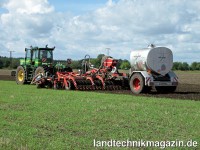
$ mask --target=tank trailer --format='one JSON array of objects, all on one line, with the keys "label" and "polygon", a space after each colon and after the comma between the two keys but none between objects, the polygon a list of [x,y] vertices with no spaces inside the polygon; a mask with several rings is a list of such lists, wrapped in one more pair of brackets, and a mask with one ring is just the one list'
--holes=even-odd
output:
[{"label": "tank trailer", "polygon": [[135,94],[138,94],[142,92],[149,92],[154,86],[158,93],[170,93],[175,91],[178,84],[178,78],[172,70],[173,64],[173,56],[172,52],[169,48],[163,47],[155,47],[152,43],[149,47],[144,49],[132,51],[130,55],[130,61],[131,65],[129,83],[131,91]]}]

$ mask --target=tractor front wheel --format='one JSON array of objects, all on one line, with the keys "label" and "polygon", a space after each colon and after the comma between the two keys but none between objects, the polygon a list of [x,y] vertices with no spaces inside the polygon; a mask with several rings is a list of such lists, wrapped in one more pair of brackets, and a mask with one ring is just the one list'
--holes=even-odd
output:
[{"label": "tractor front wheel", "polygon": [[23,67],[22,66],[18,66],[16,73],[16,83],[19,84],[25,84],[25,71]]},{"label": "tractor front wheel", "polygon": [[144,80],[141,74],[140,73],[137,73],[133,74],[130,80],[130,87],[131,91],[135,94],[139,94],[139,93],[143,92],[145,85],[144,84]]}]

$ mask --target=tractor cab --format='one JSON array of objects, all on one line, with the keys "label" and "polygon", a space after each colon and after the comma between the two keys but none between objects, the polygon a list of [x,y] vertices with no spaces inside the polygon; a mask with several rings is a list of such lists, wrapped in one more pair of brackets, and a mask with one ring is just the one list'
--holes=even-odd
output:
[{"label": "tractor cab", "polygon": [[25,58],[20,60],[20,65],[31,66],[32,66],[36,67],[45,65],[50,66],[52,65],[53,61],[53,51],[55,47],[54,48],[50,48],[46,47],[47,48],[29,47],[31,48],[25,48]]},{"label": "tractor cab", "polygon": [[47,74],[52,74],[54,70],[53,69],[53,51],[55,48],[56,47],[51,48],[47,47],[47,46],[43,48],[35,47],[30,46],[32,47],[28,48],[25,48],[25,58],[21,59],[20,60],[20,66],[18,66],[16,73],[16,82],[19,84],[23,84],[26,82],[30,82],[33,78],[33,77],[39,73],[43,73],[44,74],[49,73]]}]

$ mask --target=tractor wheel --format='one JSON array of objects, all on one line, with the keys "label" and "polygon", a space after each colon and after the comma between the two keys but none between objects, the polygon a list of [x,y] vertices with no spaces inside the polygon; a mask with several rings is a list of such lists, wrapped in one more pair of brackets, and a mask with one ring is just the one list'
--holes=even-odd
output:
[{"label": "tractor wheel", "polygon": [[45,72],[45,71],[43,67],[37,67],[35,71],[35,75],[34,73],[35,76],[40,73],[42,73],[44,76]]},{"label": "tractor wheel", "polygon": [[67,82],[68,86],[65,85],[65,90],[71,90],[71,83],[68,79]]},{"label": "tractor wheel", "polygon": [[17,84],[25,84],[26,80],[25,82],[25,71],[23,67],[22,66],[18,66],[16,73],[16,80]]},{"label": "tractor wheel", "polygon": [[130,82],[130,87],[131,91],[135,94],[139,94],[139,93],[143,92],[145,85],[144,84],[144,80],[141,74],[139,73],[135,73],[131,78],[129,84]]},{"label": "tractor wheel", "polygon": [[171,93],[175,92],[176,88],[176,86],[156,86],[155,89],[156,89],[158,93]]}]

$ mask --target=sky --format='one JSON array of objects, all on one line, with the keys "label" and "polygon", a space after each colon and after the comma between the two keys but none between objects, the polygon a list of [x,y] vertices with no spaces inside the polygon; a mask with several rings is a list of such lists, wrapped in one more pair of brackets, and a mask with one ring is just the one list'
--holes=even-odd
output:
[{"label": "sky", "polygon": [[152,43],[158,46],[164,46],[169,48],[173,51],[174,57],[174,61],[186,62],[190,63],[196,61],[200,62],[200,0],[194,0],[190,1],[186,0],[22,0],[18,1],[14,0],[0,0],[0,56],[9,56],[9,50],[15,51],[12,57],[24,57],[24,51],[25,47],[35,46],[42,47],[48,44],[49,47],[56,47],[54,54],[54,59],[64,59],[71,58],[72,60],[81,59],[87,54],[94,58],[99,54],[107,54],[107,48],[110,48],[109,54],[116,59],[129,59],[131,51],[145,48]]}]

